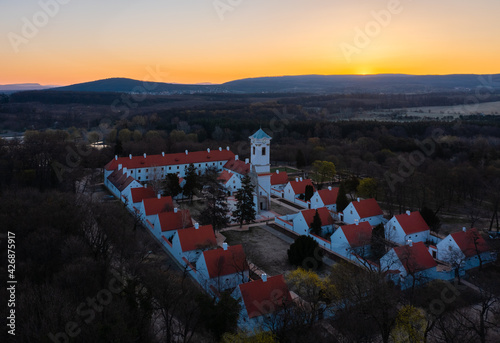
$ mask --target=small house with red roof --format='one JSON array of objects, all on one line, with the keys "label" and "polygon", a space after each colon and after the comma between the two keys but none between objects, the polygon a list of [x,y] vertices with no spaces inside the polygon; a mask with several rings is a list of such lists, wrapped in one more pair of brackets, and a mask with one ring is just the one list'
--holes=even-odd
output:
[{"label": "small house with red roof", "polygon": [[186,209],[182,210],[175,208],[169,212],[160,212],[153,216],[153,220],[151,222],[152,231],[156,237],[161,240],[163,235],[168,241],[172,242],[173,239],[178,230],[180,230],[192,227],[193,225],[189,210]]},{"label": "small house with red roof", "polygon": [[192,265],[196,265],[196,262],[199,258],[204,250],[215,248],[217,243],[214,231],[211,225],[207,225],[201,226],[196,222],[193,227],[178,230],[172,239],[172,253],[177,260],[183,265],[183,258],[187,259]]},{"label": "small house with red roof", "polygon": [[346,225],[340,227],[330,236],[332,250],[341,255],[350,258],[356,255],[363,257],[367,257],[370,252],[372,233],[372,226],[367,222],[361,222],[361,223]]},{"label": "small house with red roof", "polygon": [[241,188],[241,178],[236,174],[227,170],[223,170],[221,174],[219,175],[218,179],[223,185],[226,189],[229,195],[233,195],[236,192]]},{"label": "small house with red roof", "polygon": [[242,283],[249,282],[249,266],[247,262],[245,253],[242,245],[228,246],[227,243],[223,243],[223,248],[208,250],[204,251],[196,263],[196,275],[201,286],[209,293],[215,295],[225,290],[232,290]]},{"label": "small house with red roof", "polygon": [[145,225],[151,229],[157,215],[162,212],[166,212],[173,211],[174,207],[173,205],[173,201],[171,196],[161,196],[159,193],[156,197],[143,199],[140,207],[139,208],[140,215]]},{"label": "small house with red roof", "polygon": [[450,263],[452,265],[461,265],[465,270],[477,267],[482,263],[488,263],[496,260],[496,256],[488,244],[476,228],[466,230],[465,226],[461,231],[450,234],[444,239],[437,244],[437,259]]},{"label": "small house with red roof", "polygon": [[322,207],[327,207],[330,211],[337,212],[337,208],[336,203],[337,198],[339,189],[338,187],[333,187],[329,186],[329,188],[316,191],[310,200],[311,204],[311,208],[315,209]]},{"label": "small house with red roof", "polygon": [[105,180],[105,185],[112,194],[118,198],[123,202],[128,201],[128,197],[130,193],[130,188],[142,187],[142,185],[136,181],[133,177],[130,176],[130,172],[125,168],[121,168],[112,172]]},{"label": "small house with red roof", "polygon": [[425,283],[435,279],[440,278],[436,269],[437,263],[433,258],[423,242],[415,242],[409,241],[407,245],[400,246],[390,249],[380,260],[380,266],[382,271],[387,273],[388,277],[403,289],[409,288],[413,285],[417,285]]},{"label": "small house with red roof", "polygon": [[140,215],[143,204],[142,203],[144,199],[153,198],[157,197],[154,190],[151,188],[147,188],[147,184],[145,187],[141,186],[142,187],[132,188],[130,192],[130,200],[127,204],[127,206],[131,212],[137,214],[135,215]]},{"label": "small house with red roof", "polygon": [[429,227],[421,215],[419,211],[412,212],[408,211],[403,214],[396,215],[385,224],[385,238],[395,243],[403,245],[410,240],[414,242],[425,242],[429,239],[430,229]]},{"label": "small house with red roof", "polygon": [[241,284],[237,287],[232,294],[233,298],[239,299],[241,307],[240,316],[238,322],[238,328],[250,331],[254,329],[263,329],[261,324],[265,317],[275,314],[283,309],[283,307],[292,302],[292,297],[283,275],[269,276],[262,274],[261,279]]},{"label": "small house with red roof", "polygon": [[240,179],[244,176],[251,172],[251,165],[248,158],[244,161],[240,160],[238,155],[236,155],[234,159],[228,161],[224,164],[223,169],[224,170],[237,175]]},{"label": "small house with red roof", "polygon": [[296,214],[292,220],[293,224],[293,231],[301,235],[309,235],[311,225],[317,212],[321,220],[322,226],[322,234],[325,235],[329,233],[333,232],[334,226],[334,221],[332,215],[326,207],[321,207],[323,208],[303,210]]},{"label": "small house with red roof", "polygon": [[309,208],[308,202],[305,202],[304,199],[306,187],[309,186],[313,187],[313,193],[315,190],[311,180],[309,179],[296,178],[294,181],[289,181],[283,190],[283,197],[290,202],[295,203],[305,208]]},{"label": "small house with red roof", "polygon": [[285,187],[289,181],[289,179],[288,175],[286,171],[282,172],[279,171],[281,170],[276,170],[271,176],[270,180],[271,184],[271,194],[279,197],[283,199],[284,195],[283,191]]},{"label": "small house with red roof", "polygon": [[384,222],[383,212],[375,199],[372,198],[363,200],[359,198],[357,200],[350,203],[344,210],[341,217],[344,222],[348,224],[355,224],[356,222],[360,222],[367,221],[373,226],[377,225]]}]

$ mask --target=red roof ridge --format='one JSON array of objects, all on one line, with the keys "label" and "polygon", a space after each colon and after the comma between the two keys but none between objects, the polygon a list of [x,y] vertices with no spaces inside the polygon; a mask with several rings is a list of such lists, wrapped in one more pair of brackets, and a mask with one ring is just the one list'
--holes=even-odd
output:
[{"label": "red roof ridge", "polygon": [[249,268],[243,248],[241,244],[238,245],[230,246],[225,250],[221,248],[208,250],[204,251],[203,254],[207,268],[208,273],[211,278],[242,272],[249,269]]},{"label": "red roof ridge", "polygon": [[212,225],[205,225],[201,226],[197,229],[193,227],[181,230],[178,231],[179,241],[183,252],[196,250],[208,246],[217,246],[217,241],[213,229]]},{"label": "red roof ridge", "polygon": [[383,215],[383,212],[374,198],[368,198],[370,199],[366,199],[358,201],[353,201],[352,203],[357,212],[361,219],[362,218],[366,218],[379,215]]},{"label": "red roof ridge", "polygon": [[288,287],[284,279],[283,275],[278,275],[274,276],[268,276],[266,283],[261,279],[238,285],[249,318],[252,318],[274,312],[284,303],[292,300]]}]

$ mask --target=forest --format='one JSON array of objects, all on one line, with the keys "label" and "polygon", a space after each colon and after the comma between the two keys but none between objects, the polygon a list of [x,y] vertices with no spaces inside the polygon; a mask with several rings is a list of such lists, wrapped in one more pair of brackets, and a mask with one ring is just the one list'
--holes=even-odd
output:
[{"label": "forest", "polygon": [[[250,95],[221,94],[137,97],[131,94],[24,92],[0,98],[0,128],[2,133],[20,132],[23,138],[0,139],[0,216],[2,245],[8,231],[16,234],[16,260],[18,326],[16,335],[19,342],[159,342],[304,342],[307,336],[317,342],[332,342],[334,337],[343,337],[337,342],[421,342],[486,342],[500,325],[498,312],[490,315],[500,287],[500,273],[497,264],[476,277],[484,293],[473,293],[460,285],[450,286],[436,282],[410,293],[398,291],[388,284],[380,282],[380,275],[359,272],[340,264],[334,267],[329,278],[311,291],[311,302],[325,302],[338,313],[326,325],[315,312],[308,322],[296,308],[285,309],[285,317],[269,319],[272,335],[260,334],[250,339],[237,331],[235,317],[238,312],[232,299],[223,298],[217,303],[202,293],[183,272],[161,261],[158,246],[118,202],[97,201],[91,196],[96,184],[102,183],[102,168],[116,155],[121,156],[203,150],[229,146],[242,159],[249,157],[249,136],[261,127],[271,136],[271,161],[274,166],[298,168],[305,176],[314,175],[314,161],[330,161],[335,165],[336,175],[326,183],[344,186],[350,200],[358,196],[376,198],[388,216],[415,210],[430,212],[435,220],[431,229],[445,235],[466,226],[488,231],[499,231],[500,189],[500,117],[475,113],[452,120],[418,120],[384,121],[355,120],[356,114],[368,110],[440,105],[461,105],[469,94],[465,92],[426,94],[338,94],[321,96],[280,94]],[[428,305],[444,296],[450,299],[439,312],[433,311]],[[500,94],[490,94],[489,101],[500,101]],[[334,290],[326,298],[324,284]],[[468,311],[474,303],[483,311]],[[7,260],[7,251],[2,247],[1,259]],[[2,276],[7,273],[2,262]],[[2,299],[7,290],[2,286]],[[342,301],[345,306],[333,307]]]}]

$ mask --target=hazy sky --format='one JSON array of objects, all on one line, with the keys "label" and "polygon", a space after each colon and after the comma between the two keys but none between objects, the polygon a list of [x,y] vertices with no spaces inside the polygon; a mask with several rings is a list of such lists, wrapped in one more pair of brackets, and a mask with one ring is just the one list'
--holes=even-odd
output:
[{"label": "hazy sky", "polygon": [[384,0],[119,0],[0,0],[0,84],[33,82],[62,85],[111,77],[122,77],[184,83],[212,82],[217,83],[248,77],[307,74],[407,73],[411,74],[500,73],[500,0]]}]

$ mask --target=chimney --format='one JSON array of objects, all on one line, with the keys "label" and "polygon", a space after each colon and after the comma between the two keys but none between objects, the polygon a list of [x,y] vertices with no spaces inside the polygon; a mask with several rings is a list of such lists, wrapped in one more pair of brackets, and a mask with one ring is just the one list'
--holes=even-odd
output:
[{"label": "chimney", "polygon": [[230,147],[228,145],[226,148],[227,151],[230,151]]},{"label": "chimney", "polygon": [[407,242],[407,246],[408,244],[411,248],[413,245],[413,244],[412,240],[408,240]]},{"label": "chimney", "polygon": [[147,156],[145,152],[143,156],[144,156],[145,159]]},{"label": "chimney", "polygon": [[164,157],[165,156],[165,152],[162,152],[162,156]]},{"label": "chimney", "polygon": [[124,175],[128,175],[127,170],[127,168],[125,167],[123,167],[123,173]]},{"label": "chimney", "polygon": [[360,202],[360,198],[358,196],[357,201],[358,202]]},{"label": "chimney", "polygon": [[235,155],[235,160],[239,160],[239,155]]},{"label": "chimney", "polygon": [[300,179],[301,183],[303,180],[303,178],[301,176]]},{"label": "chimney", "polygon": [[328,186],[328,190],[331,191],[332,191],[332,187],[330,186]]},{"label": "chimney", "polygon": [[228,245],[225,241],[223,244],[223,249],[226,250],[228,249]]},{"label": "chimney", "polygon": [[298,182],[300,180],[297,178],[295,178],[295,181]]},{"label": "chimney", "polygon": [[411,213],[410,210],[407,210],[406,213],[409,217]]},{"label": "chimney", "polygon": [[356,225],[359,225],[359,221],[360,220],[356,219],[354,220]]},{"label": "chimney", "polygon": [[468,231],[467,230],[466,227],[463,227],[462,230],[464,232]]},{"label": "chimney", "polygon": [[207,148],[207,153],[210,153],[210,148]]},{"label": "chimney", "polygon": [[161,199],[161,195],[159,192],[157,195],[158,200],[159,199]]},{"label": "chimney", "polygon": [[194,227],[196,230],[199,229],[199,223],[195,223],[194,226]]},{"label": "chimney", "polygon": [[115,160],[119,159],[118,158],[117,154],[116,156],[115,154]]},{"label": "chimney", "polygon": [[261,278],[263,282],[267,282],[267,275],[268,274],[264,273],[262,275],[261,273]]},{"label": "chimney", "polygon": [[219,151],[222,151],[222,147],[219,147]]},{"label": "chimney", "polygon": [[174,209],[174,213],[178,213],[178,209],[176,206]]},{"label": "chimney", "polygon": [[188,150],[185,150],[185,154],[188,155]]},{"label": "chimney", "polygon": [[278,173],[280,172],[278,168],[276,171],[276,174],[280,174]]},{"label": "chimney", "polygon": [[122,164],[119,164],[118,166],[118,170],[121,170],[122,168]]},{"label": "chimney", "polygon": [[246,158],[245,160],[245,164],[248,164],[249,162],[249,158]]},{"label": "chimney", "polygon": [[129,154],[129,159],[132,159],[132,154]]},{"label": "chimney", "polygon": [[148,185],[146,184],[145,183],[144,188],[147,188]]}]

